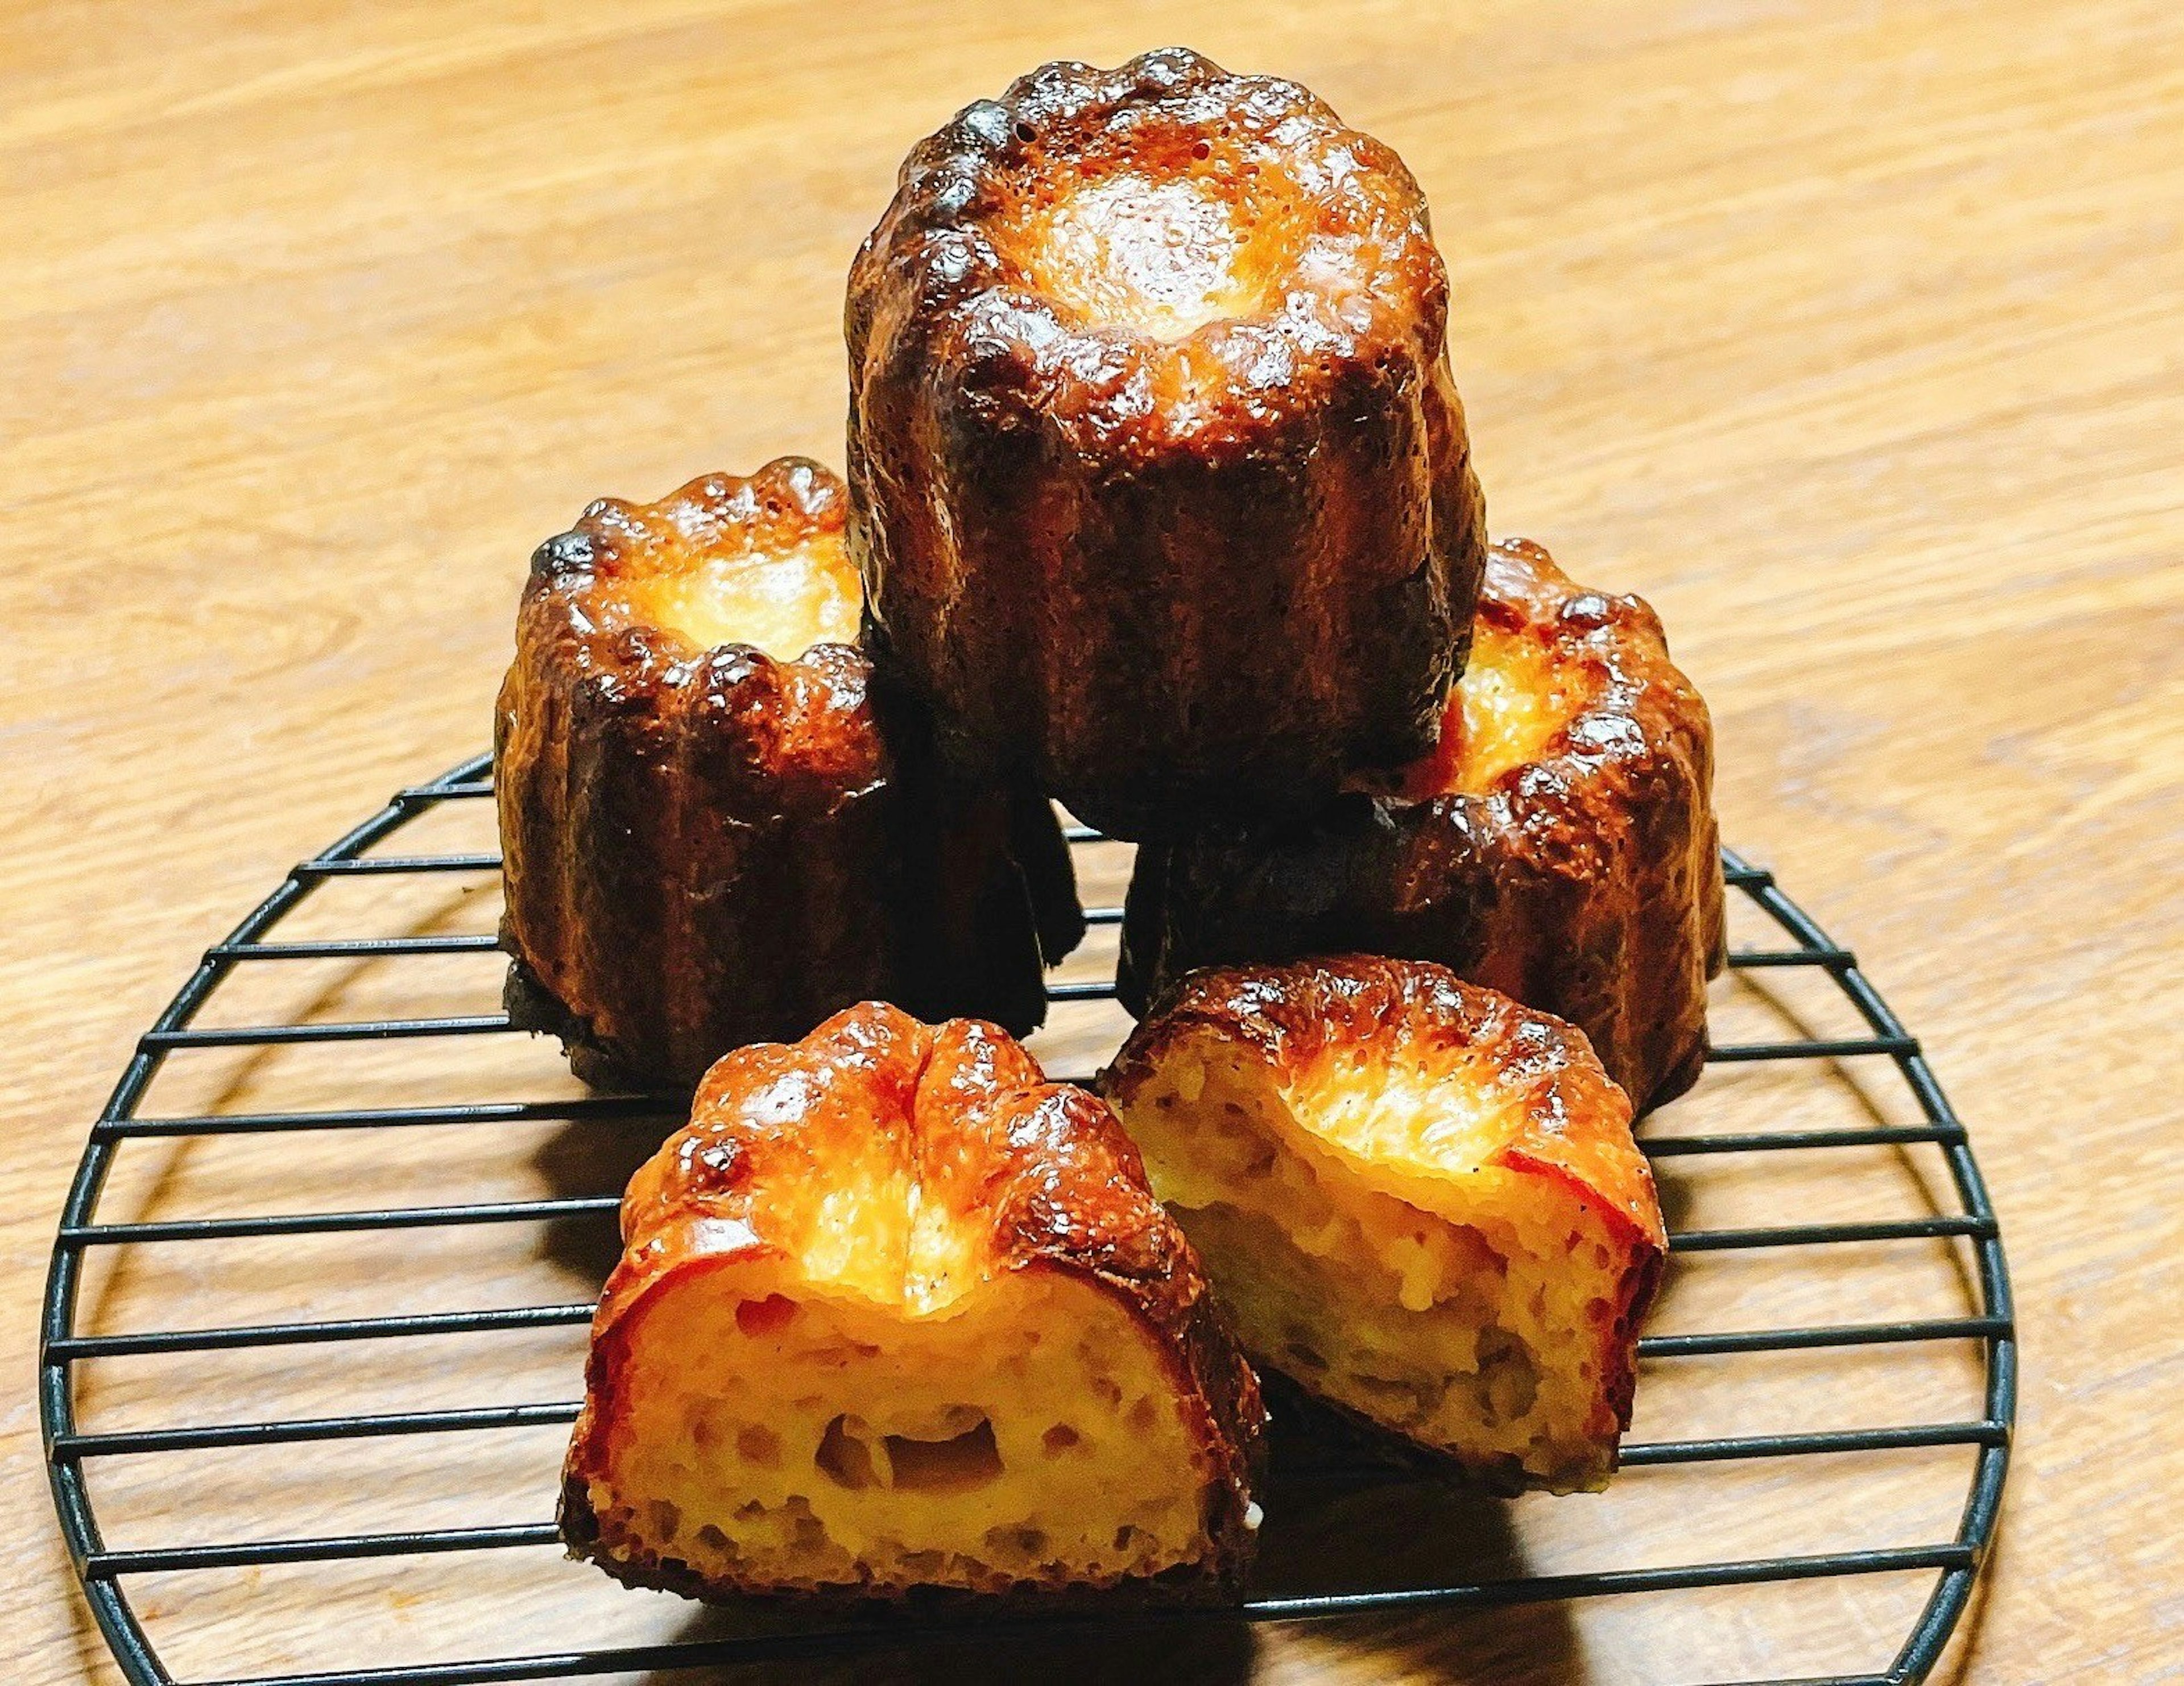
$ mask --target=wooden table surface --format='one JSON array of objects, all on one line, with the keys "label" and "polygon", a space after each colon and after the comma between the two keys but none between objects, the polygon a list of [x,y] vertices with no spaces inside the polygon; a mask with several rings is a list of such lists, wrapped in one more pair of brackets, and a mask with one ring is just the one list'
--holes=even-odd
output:
[{"label": "wooden table surface", "polygon": [[[1403,153],[1429,191],[1454,280],[1451,342],[1496,531],[1540,538],[1583,579],[1648,595],[1717,715],[1724,826],[1857,952],[1930,1049],[1992,1181],[2023,1316],[2022,1418],[2000,1546],[1942,1678],[2125,1681],[2184,1677],[2181,1017],[2184,1017],[2184,13],[2168,0],[1741,0],[993,7],[716,3],[239,4],[18,4],[0,22],[0,487],[15,578],[0,694],[0,1015],[10,1029],[0,1203],[0,1488],[20,1533],[0,1593],[0,1677],[27,1685],[117,1678],[70,1584],[43,1479],[32,1387],[36,1313],[58,1207],[88,1125],[135,1041],[195,961],[285,871],[385,797],[482,747],[526,552],[600,493],[643,497],[789,449],[840,458],[840,281],[906,147],[961,104],[1049,57],[1111,61],[1168,40],[1305,81]],[[933,1678],[1672,1680],[1880,1669],[1933,1582],[1928,1573],[1451,1617],[1080,1642],[1067,1655],[938,1653]],[[1825,1550],[1948,1537],[1970,1454],[1943,1452],[1627,1471],[1608,1497],[1496,1506],[1385,1496],[1294,1502],[1268,1573],[1286,1584]],[[720,1631],[537,1550],[133,1578],[130,1587],[185,1679]],[[609,1238],[594,1229],[504,1225],[448,1234],[94,1249],[83,1321],[104,1331],[582,1298]],[[96,1462],[95,1492],[119,1546],[541,1518],[560,1429]],[[417,1203],[496,1192],[610,1192],[632,1145],[571,1129],[378,1131],[129,1144],[101,1215],[116,1220]],[[431,1339],[82,1366],[86,1422],[139,1425],[566,1397],[578,1348],[566,1330],[521,1348]],[[1634,1433],[1652,1438],[1977,1416],[1977,1349],[1961,1344],[1650,1369]],[[485,1056],[439,1045],[178,1055],[148,1109],[164,1113],[566,1089],[549,1047],[500,1037]],[[1961,1255],[1948,1243],[1882,1243],[1687,1263],[1658,1320],[1679,1331],[1965,1311]],[[1880,1150],[1678,1163],[1665,1186],[1686,1226],[1916,1212],[1937,1196],[1934,1161]],[[490,1009],[490,963],[255,969],[225,1020]],[[1872,1064],[1798,1074],[1721,1069],[1654,1129],[1754,1128],[1901,1109]],[[330,887],[299,930],[490,930],[492,879]],[[1725,1024],[1825,1012],[1725,984]],[[432,835],[490,846],[474,802]]]}]

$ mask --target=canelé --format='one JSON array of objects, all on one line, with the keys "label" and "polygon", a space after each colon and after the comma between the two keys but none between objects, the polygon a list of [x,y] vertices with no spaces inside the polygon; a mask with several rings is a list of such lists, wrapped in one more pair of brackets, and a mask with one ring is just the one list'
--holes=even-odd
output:
[{"label": "canel\u00e9", "polygon": [[926,1013],[975,1012],[1023,1031],[1045,1013],[1041,958],[1057,959],[1082,931],[1066,849],[1050,807],[1027,787],[958,789],[939,778],[922,721],[912,707],[883,707],[856,639],[861,590],[844,544],[846,502],[839,479],[810,461],[783,458],[747,479],[710,475],[649,506],[603,500],[535,554],[496,717],[496,784],[507,896],[502,939],[514,957],[509,1003],[522,1024],[560,1033],[588,1079],[687,1093],[713,1060],[739,1043],[801,1035],[832,1011],[867,997],[891,997]]},{"label": "canel\u00e9", "polygon": [[1655,613],[1639,598],[1610,596],[1572,583],[1539,546],[1521,541],[1496,545],[1485,572],[1469,664],[1450,706],[1440,747],[1379,793],[1352,791],[1300,827],[1210,828],[1191,840],[1139,850],[1128,899],[1118,986],[1134,1013],[1191,967],[1357,951],[1433,960],[1581,1028],[1607,1070],[1642,1108],[1679,1095],[1698,1077],[1707,1052],[1706,985],[1724,963],[1723,881],[1712,798],[1712,729],[1703,701],[1674,665]]},{"label": "canel\u00e9", "polygon": [[1394,768],[1430,750],[1465,646],[1485,548],[1483,505],[1446,349],[1447,282],[1418,185],[1396,155],[1293,82],[1231,74],[1193,53],[1171,48],[1109,69],[1053,63],[964,111],[909,155],[893,203],[856,257],[849,283],[850,482],[876,659],[931,707],[950,766],[1028,771],[1084,820],[1126,839],[1170,834],[1209,815],[1308,812],[1358,768]]},{"label": "canel\u00e9", "polygon": [[928,1589],[978,1594],[1113,1593],[1155,1598],[1223,1597],[1235,1590],[1259,1521],[1251,1488],[1265,1420],[1254,1377],[1223,1330],[1191,1245],[1150,1192],[1139,1155],[1106,1103],[1083,1089],[1046,1082],[1034,1059],[994,1025],[957,1019],[931,1029],[893,1008],[868,1002],[833,1017],[795,1046],[749,1046],[723,1058],[700,1086],[691,1121],[632,1180],[621,1208],[625,1248],[593,1320],[586,1396],[567,1460],[560,1523],[570,1548],[624,1581],[718,1599],[744,1593],[894,1599]]},{"label": "canel\u00e9", "polygon": [[1632,1406],[1637,1331],[1666,1253],[1652,1175],[1631,1137],[1630,1102],[1569,1026],[1425,962],[1342,958],[1195,973],[1127,1042],[1101,1083],[1142,1151],[1154,1186],[1196,1244],[1251,1357],[1328,1402],[1453,1462],[1495,1490],[1596,1488],[1609,1477]]}]

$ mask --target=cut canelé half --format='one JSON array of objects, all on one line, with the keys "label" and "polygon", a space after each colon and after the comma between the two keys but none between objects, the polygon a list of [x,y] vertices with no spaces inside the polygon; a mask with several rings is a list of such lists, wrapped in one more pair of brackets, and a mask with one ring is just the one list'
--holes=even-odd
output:
[{"label": "cut canel\u00e9 half", "polygon": [[1596,1488],[1611,1474],[1632,1404],[1637,1333],[1666,1253],[1652,1177],[1630,1134],[1631,1107],[1574,1029],[1427,963],[1351,957],[1195,973],[1133,1035],[1100,1082],[1145,1156],[1155,1187],[1199,1248],[1247,1353],[1326,1401],[1453,1460],[1495,1490]]},{"label": "cut canel\u00e9 half", "polygon": [[971,1012],[1027,1031],[1045,1016],[1042,965],[1065,954],[1083,930],[1064,842],[1050,807],[1028,786],[957,785],[938,778],[922,715],[878,696],[858,635],[861,591],[846,545],[843,483],[816,462],[784,457],[749,477],[705,476],[652,505],[602,500],[535,555],[496,718],[496,790],[504,862],[504,944],[514,957],[509,1006],[522,1024],[560,1034],[581,1075],[600,1083],[688,1094],[715,1058],[741,1043],[800,1036],[829,1013],[868,997],[893,999],[935,1017]]},{"label": "cut canel\u00e9 half", "polygon": [[1256,1382],[1219,1321],[1195,1252],[1150,1191],[1138,1154],[1106,1103],[1084,1090],[1046,1082],[1034,1059],[994,1025],[960,1019],[932,1029],[891,1007],[867,1002],[830,1019],[800,1043],[739,1049],[708,1074],[690,1121],[632,1181],[623,1203],[624,1255],[597,1311],[583,1410],[568,1454],[561,1518],[569,1546],[621,1580],[716,1599],[748,1593],[896,1599],[926,1588],[981,1594],[1118,1591],[1161,1598],[1222,1597],[1236,1589],[1258,1525],[1251,1486],[1264,1421]]}]

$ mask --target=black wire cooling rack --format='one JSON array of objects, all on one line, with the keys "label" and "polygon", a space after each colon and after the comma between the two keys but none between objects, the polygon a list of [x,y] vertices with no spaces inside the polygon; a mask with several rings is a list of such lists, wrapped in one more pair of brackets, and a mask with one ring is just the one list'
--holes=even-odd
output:
[{"label": "black wire cooling rack", "polygon": [[[90,1137],[59,1223],[43,1310],[39,1404],[60,1527],[91,1612],[131,1683],[176,1683],[153,1631],[192,1605],[191,1579],[221,1571],[323,1573],[364,1564],[409,1573],[414,1560],[555,1544],[549,1521],[109,1545],[93,1499],[93,1471],[164,1456],[165,1515],[187,1514],[199,1457],[570,1423],[574,1400],[220,1421],[220,1382],[187,1381],[155,1394],[186,1420],[101,1428],[78,1421],[84,1371],[98,1361],[157,1359],[187,1366],[254,1349],[299,1348],[314,1359],[343,1344],[453,1334],[501,1337],[587,1322],[590,1301],[86,1333],[79,1320],[90,1261],[166,1243],[449,1231],[467,1226],[607,1218],[614,1190],[541,1199],[130,1221],[102,1219],[101,1197],[127,1143],[240,1136],[281,1139],[298,1159],[416,1126],[656,1115],[657,1103],[616,1096],[143,1116],[139,1107],[169,1057],[192,1048],[265,1049],[298,1044],[366,1045],[393,1038],[471,1038],[510,1029],[503,1013],[221,1025],[199,1022],[215,994],[248,969],[299,959],[382,963],[492,951],[490,932],[354,935],[276,941],[273,931],[334,879],[496,873],[495,854],[373,852],[422,815],[491,795],[489,756],[410,790],[289,875],[198,967],[140,1042]],[[1642,1362],[1891,1349],[1972,1355],[1983,1400],[1978,1415],[1880,1426],[1630,1441],[1624,1469],[1869,1458],[1921,1448],[1969,1448],[1970,1473],[1953,1534],[1922,1542],[1716,1560],[1700,1545],[1682,1562],[1559,1573],[1441,1577],[1426,1583],[1298,1593],[1257,1589],[1238,1612],[1146,1612],[1130,1622],[1308,1623],[1336,1617],[1405,1616],[1624,1595],[1930,1576],[1893,1658],[1876,1672],[1827,1676],[1837,1686],[1895,1686],[1926,1678],[1964,1611],[1997,1525],[2015,1409],[2016,1361],[2009,1287],[1997,1221],[1967,1138],[1919,1047],[1858,968],[1762,870],[1725,851],[1728,881],[1776,937],[1732,953],[1740,974],[1796,969],[1830,984],[1863,1029],[1717,1045],[1713,1064],[1769,1063],[1826,1074],[1892,1069],[1914,1111],[1839,1127],[1650,1136],[1645,1145],[1658,1165],[1683,1158],[1863,1147],[1936,1153],[1945,1171],[1921,1216],[1680,1231],[1671,1249],[1686,1270],[1692,1257],[1931,1241],[1947,1248],[1965,1315],[1648,1335]],[[717,1633],[539,1653],[292,1670],[240,1677],[219,1686],[463,1686],[848,1656],[928,1643],[1050,1635],[1054,1621],[976,1627],[838,1622],[820,1628]],[[1099,980],[1056,985],[1056,1001],[1104,1001],[1112,985]],[[536,1470],[536,1509],[549,1508],[556,1471],[547,1460]],[[234,1620],[246,1631],[254,1621],[248,1580]],[[150,1606],[132,1586],[179,1588]],[[368,1071],[342,1092],[373,1098]],[[1115,925],[1119,908],[1092,909],[1095,925]],[[1102,840],[1078,828],[1071,842],[1089,849]],[[1381,1469],[1381,1482],[1420,1479]]]}]

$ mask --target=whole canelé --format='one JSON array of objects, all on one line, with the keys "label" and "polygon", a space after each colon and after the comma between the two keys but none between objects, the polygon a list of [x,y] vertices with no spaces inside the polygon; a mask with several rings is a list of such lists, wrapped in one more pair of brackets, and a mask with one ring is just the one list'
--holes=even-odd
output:
[{"label": "whole canel\u00e9", "polygon": [[847,505],[839,478],[814,462],[784,457],[749,477],[705,476],[650,506],[603,500],[535,554],[496,715],[496,790],[504,862],[504,945],[513,956],[509,1004],[521,1023],[561,1035],[580,1075],[599,1083],[686,1093],[720,1055],[749,1041],[796,1037],[845,1004],[883,997],[926,1013],[972,1013],[1025,1031],[1045,1016],[1042,957],[1058,958],[1082,933],[1066,847],[1050,807],[1034,793],[944,784],[915,709],[880,707],[856,636],[858,589],[843,537]]},{"label": "whole canel\u00e9", "polygon": [[1702,699],[1672,662],[1658,617],[1640,598],[1610,596],[1573,583],[1535,544],[1496,544],[1488,561],[1468,668],[1450,705],[1440,748],[1384,793],[1350,792],[1301,828],[1213,828],[1187,841],[1139,849],[1128,897],[1118,988],[1134,1013],[1195,967],[1354,951],[1432,961],[1581,1028],[1609,1073],[1641,1108],[1672,1099],[1695,1082],[1706,1059],[1706,985],[1725,962],[1723,879],[1712,799],[1712,726]]},{"label": "whole canel\u00e9", "polygon": [[1485,547],[1483,505],[1446,349],[1447,282],[1418,185],[1396,155],[1291,81],[1229,74],[1195,53],[1169,48],[1110,70],[1053,63],[964,111],[909,155],[893,203],[855,260],[845,313],[850,371],[849,478],[875,661],[932,709],[944,760],[974,772],[1026,771],[1084,819],[1123,838],[1176,835],[1209,817],[1309,813],[1360,769],[1393,769],[1432,749],[1449,685],[1462,667]]}]

